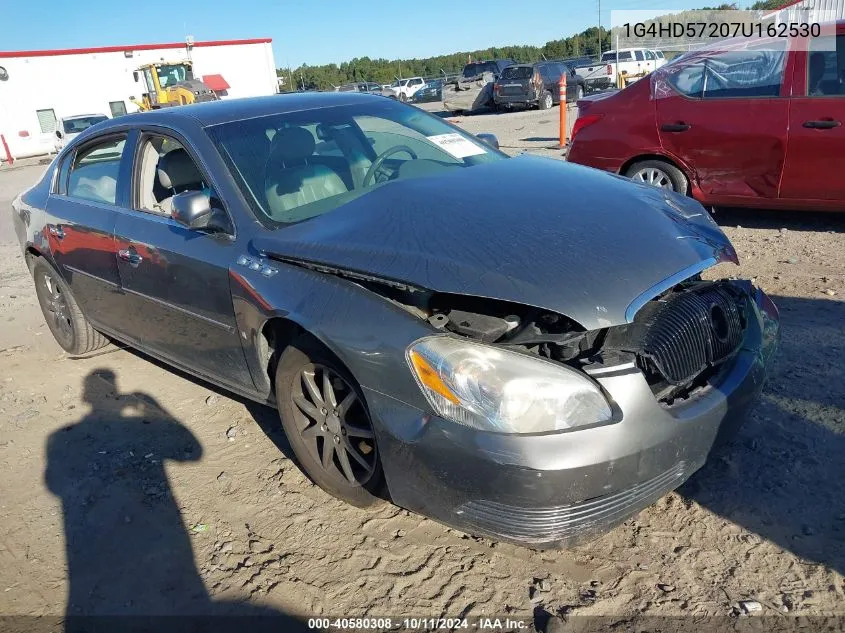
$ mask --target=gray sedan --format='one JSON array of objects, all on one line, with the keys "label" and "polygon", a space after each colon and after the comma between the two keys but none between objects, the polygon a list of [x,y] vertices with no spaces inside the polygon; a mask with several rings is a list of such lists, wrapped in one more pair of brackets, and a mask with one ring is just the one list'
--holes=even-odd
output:
[{"label": "gray sedan", "polygon": [[68,144],[37,184],[14,200],[13,220],[47,322],[58,343],[71,354],[89,353],[113,338],[233,392],[278,408],[282,425],[304,471],[327,492],[361,507],[383,499],[467,531],[531,546],[568,546],[612,528],[685,481],[704,463],[714,445],[737,427],[758,395],[779,336],[777,309],[760,289],[743,280],[703,281],[700,273],[719,262],[737,262],[735,249],[701,206],[691,199],[580,166],[531,157],[508,158],[493,146],[409,105],[358,93],[315,93],[199,104],[134,115],[98,124]]}]

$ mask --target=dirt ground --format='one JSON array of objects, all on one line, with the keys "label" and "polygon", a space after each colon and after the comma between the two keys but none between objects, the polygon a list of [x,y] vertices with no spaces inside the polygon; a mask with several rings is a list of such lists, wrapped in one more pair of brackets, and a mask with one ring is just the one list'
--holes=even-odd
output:
[{"label": "dirt ground", "polygon": [[[845,302],[845,216],[796,213],[719,211],[717,217],[741,255],[741,268],[723,266],[713,275],[754,277],[782,309],[783,345],[765,395],[734,443],[713,457],[687,484],[602,538],[571,551],[539,552],[468,536],[388,504],[367,512],[336,501],[311,484],[293,463],[274,411],[248,403],[127,350],[113,348],[89,358],[71,358],[55,344],[40,313],[31,281],[12,233],[8,210],[11,197],[34,181],[44,167],[0,170],[0,604],[0,614],[53,615],[87,613],[281,613],[297,616],[511,617],[543,629],[547,615],[658,616],[729,616],[741,613],[740,601],[757,600],[764,615],[845,615]],[[493,132],[508,153],[529,151],[557,157],[557,108],[545,113],[534,111],[460,118],[457,123],[472,132]]]}]

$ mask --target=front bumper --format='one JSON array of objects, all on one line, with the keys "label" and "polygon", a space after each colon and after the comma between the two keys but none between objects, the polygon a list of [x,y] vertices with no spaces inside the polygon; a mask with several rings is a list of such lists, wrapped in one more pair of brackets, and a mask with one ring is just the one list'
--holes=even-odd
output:
[{"label": "front bumper", "polygon": [[667,408],[656,400],[640,370],[632,363],[598,369],[590,373],[611,398],[618,414],[615,422],[580,430],[521,436],[482,432],[433,416],[377,391],[365,390],[374,423],[388,486],[394,503],[462,530],[533,547],[570,547],[608,531],[676,488],[704,464],[713,446],[734,434],[762,389],[767,368],[779,340],[778,311],[759,289],[754,289],[753,310],[742,348],[707,389],[682,404]]}]

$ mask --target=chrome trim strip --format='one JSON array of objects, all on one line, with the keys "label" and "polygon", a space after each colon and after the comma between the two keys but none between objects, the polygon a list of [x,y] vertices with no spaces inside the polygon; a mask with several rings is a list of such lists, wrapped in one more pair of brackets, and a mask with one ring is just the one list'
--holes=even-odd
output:
[{"label": "chrome trim strip", "polygon": [[230,333],[235,333],[234,327],[188,310],[179,306],[125,287],[122,289],[125,293],[134,295],[166,308],[171,309],[185,315],[202,321],[220,328]]},{"label": "chrome trim strip", "polygon": [[108,286],[116,289],[120,288],[119,284],[110,281],[88,272],[84,271],[72,266],[67,265],[63,265],[64,269],[73,272],[71,273],[82,275],[102,283]]},{"label": "chrome trim strip", "polygon": [[650,300],[681,282],[691,277],[716,264],[719,260],[716,257],[712,256],[688,267],[670,276],[654,285],[642,293],[632,301],[626,309],[625,314],[626,321],[630,323],[633,322],[636,313]]}]

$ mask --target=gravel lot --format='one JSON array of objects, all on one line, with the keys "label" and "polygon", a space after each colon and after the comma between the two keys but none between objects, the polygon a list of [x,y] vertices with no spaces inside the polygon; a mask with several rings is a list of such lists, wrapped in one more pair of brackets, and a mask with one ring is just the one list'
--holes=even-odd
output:
[{"label": "gravel lot", "polygon": [[[741,254],[741,268],[723,267],[711,275],[754,277],[782,310],[783,346],[762,402],[732,445],[716,455],[682,488],[601,539],[571,551],[538,552],[467,536],[387,504],[370,513],[342,504],[309,483],[293,463],[275,413],[152,362],[132,351],[112,348],[88,359],[64,355],[47,330],[12,232],[8,210],[11,197],[35,180],[44,167],[0,169],[0,534],[0,614],[55,615],[85,613],[283,613],[298,616],[416,615],[521,618],[542,628],[550,615],[655,616],[729,616],[741,612],[740,601],[756,600],[767,615],[845,615],[845,362],[845,216],[720,210],[716,216]],[[459,118],[457,124],[472,132],[493,132],[508,153],[532,152],[557,157],[557,108],[547,112],[533,111]]]}]

